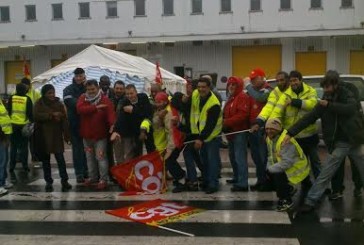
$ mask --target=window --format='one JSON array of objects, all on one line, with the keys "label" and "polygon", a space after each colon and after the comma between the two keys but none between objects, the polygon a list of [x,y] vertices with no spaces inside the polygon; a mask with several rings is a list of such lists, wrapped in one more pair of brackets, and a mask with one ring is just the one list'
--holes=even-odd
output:
[{"label": "window", "polygon": [[90,18],[90,6],[89,2],[81,2],[83,3],[79,3],[79,18]]},{"label": "window", "polygon": [[36,6],[34,5],[27,5],[25,6],[26,14],[26,21],[32,21],[36,20]]},{"label": "window", "polygon": [[283,10],[291,10],[291,1],[289,0],[281,0],[280,3],[280,9]]},{"label": "window", "polygon": [[313,9],[318,8],[322,8],[322,5],[321,0],[311,0],[311,8]]},{"label": "window", "polygon": [[107,10],[107,17],[115,17],[119,16],[117,14],[117,1],[108,1],[106,2]]},{"label": "window", "polygon": [[346,8],[354,7],[353,6],[352,0],[342,0],[342,2],[341,7]]},{"label": "window", "polygon": [[174,15],[174,4],[173,0],[163,0],[163,15]]},{"label": "window", "polygon": [[254,11],[261,11],[261,0],[251,0],[250,3],[250,7],[251,9],[249,10]]},{"label": "window", "polygon": [[192,13],[202,13],[202,0],[192,0]]},{"label": "window", "polygon": [[62,5],[61,3],[59,4],[52,4],[52,10],[53,16],[53,20],[59,20],[63,19],[63,12]]},{"label": "window", "polygon": [[145,0],[136,0],[134,1],[135,3],[135,16],[144,16],[146,15],[145,10]]},{"label": "window", "polygon": [[231,12],[231,0],[221,0],[221,12]]},{"label": "window", "polygon": [[10,22],[10,7],[8,6],[4,6],[0,7],[0,22]]}]

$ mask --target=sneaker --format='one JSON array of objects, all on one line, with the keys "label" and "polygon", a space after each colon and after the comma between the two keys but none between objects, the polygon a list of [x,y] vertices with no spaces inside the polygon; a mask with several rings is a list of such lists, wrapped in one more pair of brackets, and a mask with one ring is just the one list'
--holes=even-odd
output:
[{"label": "sneaker", "polygon": [[292,200],[288,200],[284,199],[285,200],[279,200],[278,203],[276,210],[276,211],[281,212],[283,212],[289,210],[293,205],[293,204]]},{"label": "sneaker", "polygon": [[0,187],[0,195],[3,195],[8,193],[8,190],[3,187]]},{"label": "sneaker", "polygon": [[185,191],[187,191],[187,185],[183,184],[179,182],[174,182],[174,186],[175,186],[173,190],[172,188],[172,193],[179,193]]},{"label": "sneaker", "polygon": [[356,198],[363,196],[362,195],[362,193],[361,188],[355,188],[353,192],[353,196]]},{"label": "sneaker", "polygon": [[47,183],[45,187],[45,191],[48,192],[53,192],[54,188],[53,190],[53,186],[52,183]]},{"label": "sneaker", "polygon": [[248,187],[244,187],[235,186],[231,187],[231,192],[248,192],[249,190],[249,188]]},{"label": "sneaker", "polygon": [[107,182],[104,180],[100,180],[97,185],[96,189],[101,190],[108,188],[107,187]]},{"label": "sneaker", "polygon": [[337,200],[343,198],[343,193],[341,192],[333,192],[333,193],[329,195],[329,200],[334,201],[332,200]]},{"label": "sneaker", "polygon": [[197,191],[199,190],[199,186],[197,181],[195,182],[187,182],[186,184],[188,192],[189,191],[193,191],[191,192]]},{"label": "sneaker", "polygon": [[14,186],[11,182],[7,181],[6,180],[4,187],[6,189],[10,189]]},{"label": "sneaker", "polygon": [[228,184],[232,184],[236,183],[236,180],[232,179],[227,179],[226,182]]},{"label": "sneaker", "polygon": [[69,184],[68,181],[63,181],[61,182],[62,186],[62,192],[67,191],[71,189],[72,189],[72,185]]},{"label": "sneaker", "polygon": [[78,184],[85,183],[85,178],[83,177],[78,177],[77,176],[76,181]]}]

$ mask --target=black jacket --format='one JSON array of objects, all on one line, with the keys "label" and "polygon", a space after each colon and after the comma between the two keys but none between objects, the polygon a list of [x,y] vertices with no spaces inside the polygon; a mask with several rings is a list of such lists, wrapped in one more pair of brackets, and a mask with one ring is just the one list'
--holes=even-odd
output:
[{"label": "black jacket", "polygon": [[[118,117],[115,126],[114,131],[115,131],[122,135],[122,137],[138,137],[140,133],[140,128],[141,122],[145,119],[152,120],[153,113],[151,104],[147,95],[143,93],[138,93],[138,102],[135,104],[133,104],[127,99],[122,100],[121,103],[120,111],[118,111]],[[132,105],[133,109],[132,113],[125,113],[122,107]]]},{"label": "black jacket", "polygon": [[318,103],[311,112],[307,114],[300,120],[290,128],[288,130],[288,134],[292,136],[296,135],[307,126],[313,123],[318,119],[321,118],[323,134],[323,138],[330,152],[334,149],[334,144],[339,140],[343,140],[342,138],[338,139],[338,135],[344,136],[347,142],[354,146],[357,145],[364,144],[364,115],[359,101],[355,97],[354,93],[346,87],[346,85],[340,83],[336,92],[331,98],[325,94],[323,99],[329,101],[328,106],[324,107]]},{"label": "black jacket", "polygon": [[82,84],[78,84],[74,82],[72,84],[66,87],[63,91],[63,97],[64,103],[67,109],[67,111],[69,123],[70,130],[72,134],[77,135],[79,134],[80,121],[79,116],[77,112],[76,105],[77,107],[77,101],[80,96],[85,93],[85,86]]}]

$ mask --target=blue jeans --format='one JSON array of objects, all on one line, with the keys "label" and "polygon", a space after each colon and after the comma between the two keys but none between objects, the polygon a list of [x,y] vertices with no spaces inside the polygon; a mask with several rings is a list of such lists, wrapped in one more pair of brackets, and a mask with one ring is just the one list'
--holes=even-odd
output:
[{"label": "blue jeans", "polygon": [[204,142],[200,152],[203,166],[203,177],[204,183],[207,188],[218,188],[219,184],[218,178],[219,172],[219,166],[221,165],[220,154],[220,141],[218,138],[214,138],[214,139],[208,142]]},{"label": "blue jeans", "polygon": [[192,143],[188,143],[184,149],[183,154],[186,168],[187,172],[187,179],[191,182],[195,182],[199,179],[197,179],[197,175],[196,166],[198,167],[202,174],[203,170],[203,168],[200,155],[198,151],[194,149],[194,144]]},{"label": "blue jeans", "polygon": [[86,158],[84,148],[83,141],[81,137],[77,134],[71,133],[72,152],[73,162],[76,177],[79,178],[86,178],[88,175],[88,171]]},{"label": "blue jeans", "polygon": [[0,187],[2,187],[6,184],[5,183],[7,176],[7,164],[9,160],[8,144],[4,142],[0,142]]},{"label": "blue jeans", "polygon": [[236,134],[233,139],[228,141],[229,158],[232,166],[234,178],[233,179],[235,182],[234,186],[240,187],[244,187],[242,188],[248,187],[248,174],[247,151],[247,134],[245,133],[239,133],[241,134]]},{"label": "blue jeans", "polygon": [[346,156],[350,156],[357,168],[360,174],[361,179],[364,184],[364,145],[360,145],[355,147],[351,146],[349,143],[343,142],[337,142],[333,151],[331,154],[329,154],[323,165],[320,173],[307,195],[305,200],[305,204],[309,205],[314,206],[321,197],[325,190],[328,186],[332,178],[340,166],[341,162],[345,159]]},{"label": "blue jeans", "polygon": [[264,136],[264,131],[262,130],[257,131],[259,132],[251,133],[249,136],[249,140],[252,158],[256,166],[257,184],[263,184],[266,180],[266,175],[267,153],[267,147]]},{"label": "blue jeans", "polygon": [[106,138],[104,139],[96,140],[83,139],[86,154],[87,164],[91,181],[96,181],[100,180],[107,181],[109,180],[109,165],[107,155],[107,140]]}]

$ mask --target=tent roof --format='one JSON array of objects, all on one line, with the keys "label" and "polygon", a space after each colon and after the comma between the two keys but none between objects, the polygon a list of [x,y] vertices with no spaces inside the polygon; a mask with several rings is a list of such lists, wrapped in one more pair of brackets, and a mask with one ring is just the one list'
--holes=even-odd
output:
[{"label": "tent roof", "polygon": [[[138,77],[139,79],[149,83],[155,81],[156,71],[156,65],[143,58],[131,55],[121,52],[108,49],[96,45],[92,45],[55,67],[33,78],[33,82],[36,88],[61,74],[72,72],[75,68],[80,67],[85,69],[88,67],[97,67],[103,70],[107,70],[121,74],[126,74],[130,77]],[[168,90],[172,92],[184,90],[185,80],[182,78],[164,69],[160,68],[162,76],[163,82]]]}]

